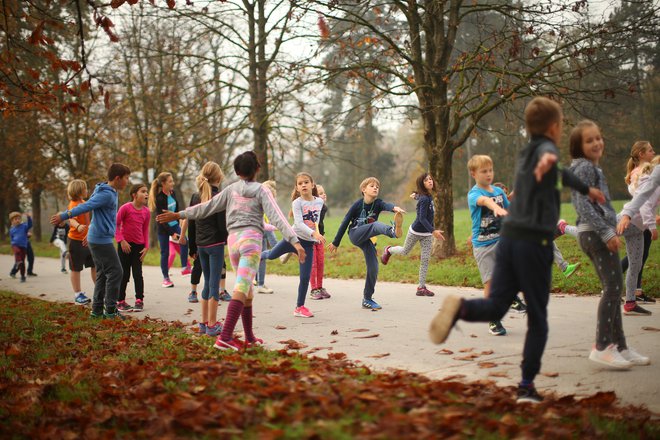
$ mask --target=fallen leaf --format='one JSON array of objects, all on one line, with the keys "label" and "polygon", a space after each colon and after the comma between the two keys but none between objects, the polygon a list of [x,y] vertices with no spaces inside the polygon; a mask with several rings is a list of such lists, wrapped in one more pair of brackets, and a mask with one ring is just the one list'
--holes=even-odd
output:
[{"label": "fallen leaf", "polygon": [[494,377],[507,378],[509,377],[507,373],[503,372],[493,372],[489,373],[489,376]]},{"label": "fallen leaf", "polygon": [[462,356],[458,356],[453,358],[454,360],[469,361],[473,360],[479,357],[481,355],[475,354],[467,354],[469,355]]},{"label": "fallen leaf", "polygon": [[335,340],[331,340],[330,343],[336,343],[339,341]]},{"label": "fallen leaf", "polygon": [[377,359],[385,357],[390,356],[390,353],[384,353],[380,354],[377,354],[369,356],[366,357],[371,358]]},{"label": "fallen leaf", "polygon": [[11,344],[8,348],[5,349],[5,355],[8,356],[15,356],[21,353],[20,347],[19,346],[15,344]]},{"label": "fallen leaf", "polygon": [[485,369],[492,368],[496,367],[498,365],[496,364],[497,363],[485,361],[487,362],[479,362],[478,364],[479,368]]},{"label": "fallen leaf", "polygon": [[464,349],[460,349],[459,352],[464,353],[472,352],[475,349],[473,348],[462,348]]},{"label": "fallen leaf", "polygon": [[558,377],[559,375],[559,373],[555,372],[543,372],[541,374],[547,377],[552,377],[550,378]]},{"label": "fallen leaf", "polygon": [[47,295],[45,294],[40,294],[39,297],[44,297]]},{"label": "fallen leaf", "polygon": [[643,325],[642,330],[651,331],[660,331],[660,328],[645,326],[644,327]]},{"label": "fallen leaf", "polygon": [[337,330],[333,330],[332,332],[331,330],[331,335],[338,335],[338,331]]},{"label": "fallen leaf", "polygon": [[274,329],[281,330],[287,329],[287,327],[286,326],[278,325],[274,327],[276,328]]},{"label": "fallen leaf", "polygon": [[491,355],[495,352],[492,350],[486,350],[479,353],[482,355]]},{"label": "fallen leaf", "polygon": [[354,339],[362,339],[375,338],[379,336],[379,334],[372,334],[370,335],[354,337]]},{"label": "fallen leaf", "polygon": [[288,340],[282,341],[277,341],[281,344],[282,344],[286,345],[286,349],[293,350],[297,350],[308,347],[307,345],[291,339]]},{"label": "fallen leaf", "polygon": [[369,329],[359,328],[360,329],[354,329],[348,331],[350,332],[365,332],[369,331]]},{"label": "fallen leaf", "polygon": [[470,337],[473,338],[477,338],[478,336],[474,334],[471,334]]},{"label": "fallen leaf", "polygon": [[463,374],[455,374],[446,377],[441,380],[446,381],[451,381],[457,379],[461,379],[467,377]]},{"label": "fallen leaf", "polygon": [[436,352],[436,354],[450,355],[454,353],[454,352],[448,349],[444,348]]}]

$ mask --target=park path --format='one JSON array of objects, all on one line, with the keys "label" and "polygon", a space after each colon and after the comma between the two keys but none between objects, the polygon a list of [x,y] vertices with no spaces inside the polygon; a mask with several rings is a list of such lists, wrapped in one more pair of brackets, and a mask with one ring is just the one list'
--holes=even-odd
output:
[{"label": "park path", "polygon": [[[460,330],[454,330],[446,344],[437,347],[430,342],[427,333],[429,323],[447,294],[458,293],[467,298],[481,296],[479,289],[429,286],[436,293],[436,297],[416,297],[414,285],[388,282],[378,283],[375,298],[384,308],[380,311],[363,310],[360,305],[363,280],[325,280],[325,286],[332,295],[332,299],[319,301],[308,300],[306,304],[316,316],[309,319],[293,317],[298,277],[268,275],[266,284],[276,291],[270,295],[256,295],[254,306],[255,334],[266,341],[266,348],[279,349],[285,346],[278,342],[291,339],[308,346],[300,352],[310,351],[317,356],[343,352],[351,359],[378,370],[401,369],[422,374],[435,379],[458,376],[462,380],[492,380],[503,386],[515,385],[519,379],[519,366],[526,327],[524,315],[510,313],[502,320],[509,333],[504,337],[489,336],[486,324],[459,323]],[[535,383],[541,393],[573,394],[579,397],[602,391],[615,391],[622,404],[645,405],[656,414],[660,413],[660,305],[648,305],[653,316],[623,316],[624,327],[629,345],[653,359],[650,366],[636,367],[628,371],[612,371],[598,367],[587,359],[595,334],[595,320],[598,298],[556,294],[550,299],[549,312],[550,334],[544,357],[542,370]],[[187,303],[189,277],[180,277],[178,269],[173,271],[174,288],[162,288],[159,267],[145,266],[145,310],[134,317],[147,316],[191,324],[200,314],[200,305]],[[5,274],[0,278],[0,289],[13,291],[50,301],[72,302],[73,297],[68,276],[60,273],[58,260],[38,257],[35,268],[38,276],[21,283]],[[93,288],[87,272],[83,272],[83,288],[91,295]],[[0,263],[8,270],[13,263],[12,256],[0,255]],[[128,302],[133,302],[133,287],[129,285]],[[228,286],[232,286],[234,277],[231,271],[228,275]],[[223,302],[218,315],[224,317],[226,306]]]}]

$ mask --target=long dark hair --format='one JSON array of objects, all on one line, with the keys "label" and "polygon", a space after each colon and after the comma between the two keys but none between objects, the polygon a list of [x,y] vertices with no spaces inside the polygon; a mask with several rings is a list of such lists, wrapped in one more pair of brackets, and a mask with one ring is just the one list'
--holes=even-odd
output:
[{"label": "long dark hair", "polygon": [[432,196],[432,192],[425,188],[424,181],[427,177],[431,177],[433,179],[434,185],[432,190],[434,193],[436,188],[435,183],[436,183],[432,176],[429,172],[425,172],[419,176],[416,180],[416,193],[420,195],[423,195]]}]

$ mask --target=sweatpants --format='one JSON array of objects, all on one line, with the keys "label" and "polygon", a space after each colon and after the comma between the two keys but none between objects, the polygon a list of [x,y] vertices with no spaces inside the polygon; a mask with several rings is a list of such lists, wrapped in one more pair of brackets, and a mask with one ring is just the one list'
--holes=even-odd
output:
[{"label": "sweatpants", "polygon": [[104,244],[87,243],[92,256],[97,272],[92,303],[92,312],[99,315],[104,313],[104,307],[106,315],[116,313],[116,305],[122,278],[123,272],[117,251],[112,243]]},{"label": "sweatpants", "polygon": [[141,253],[145,246],[142,244],[133,243],[129,242],[131,249],[129,253],[125,253],[122,249],[119,243],[117,247],[117,253],[120,261],[123,274],[122,277],[117,301],[124,301],[126,298],[126,290],[132,271],[135,291],[135,299],[144,300],[144,283],[142,269]]},{"label": "sweatpants", "polygon": [[379,235],[385,235],[395,239],[395,231],[393,226],[387,225],[381,222],[374,222],[355,227],[349,230],[349,237],[352,243],[361,249],[364,255],[367,272],[365,281],[365,285],[363,295],[365,299],[371,300],[375,290],[375,285],[378,277],[379,265],[375,245],[370,239]]},{"label": "sweatpants", "polygon": [[407,235],[403,246],[393,246],[388,249],[391,254],[404,255],[408,255],[418,241],[420,243],[421,249],[419,275],[419,287],[426,287],[426,278],[428,270],[428,266],[430,259],[432,250],[433,236],[431,235],[419,235],[409,231]]},{"label": "sweatpants", "polygon": [[568,266],[568,264],[564,259],[562,254],[555,242],[553,240],[553,257],[555,264],[559,267],[562,272],[565,271]]}]

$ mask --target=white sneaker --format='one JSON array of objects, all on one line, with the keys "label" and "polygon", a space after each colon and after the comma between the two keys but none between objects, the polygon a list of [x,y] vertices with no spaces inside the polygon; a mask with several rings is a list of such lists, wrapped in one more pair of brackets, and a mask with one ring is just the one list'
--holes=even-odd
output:
[{"label": "white sneaker", "polygon": [[290,258],[292,254],[293,253],[288,253],[279,257],[280,262],[283,264],[287,263]]},{"label": "white sneaker", "polygon": [[629,369],[633,365],[631,361],[625,359],[614,344],[611,344],[601,351],[597,350],[594,346],[589,356],[589,360],[615,369]]},{"label": "white sneaker", "polygon": [[630,362],[634,365],[650,365],[650,358],[637,353],[633,348],[629,347],[628,348],[620,352],[621,356],[626,360]]},{"label": "white sneaker", "polygon": [[257,289],[257,293],[264,294],[271,294],[275,291],[274,290],[264,285],[262,286],[258,286]]}]

